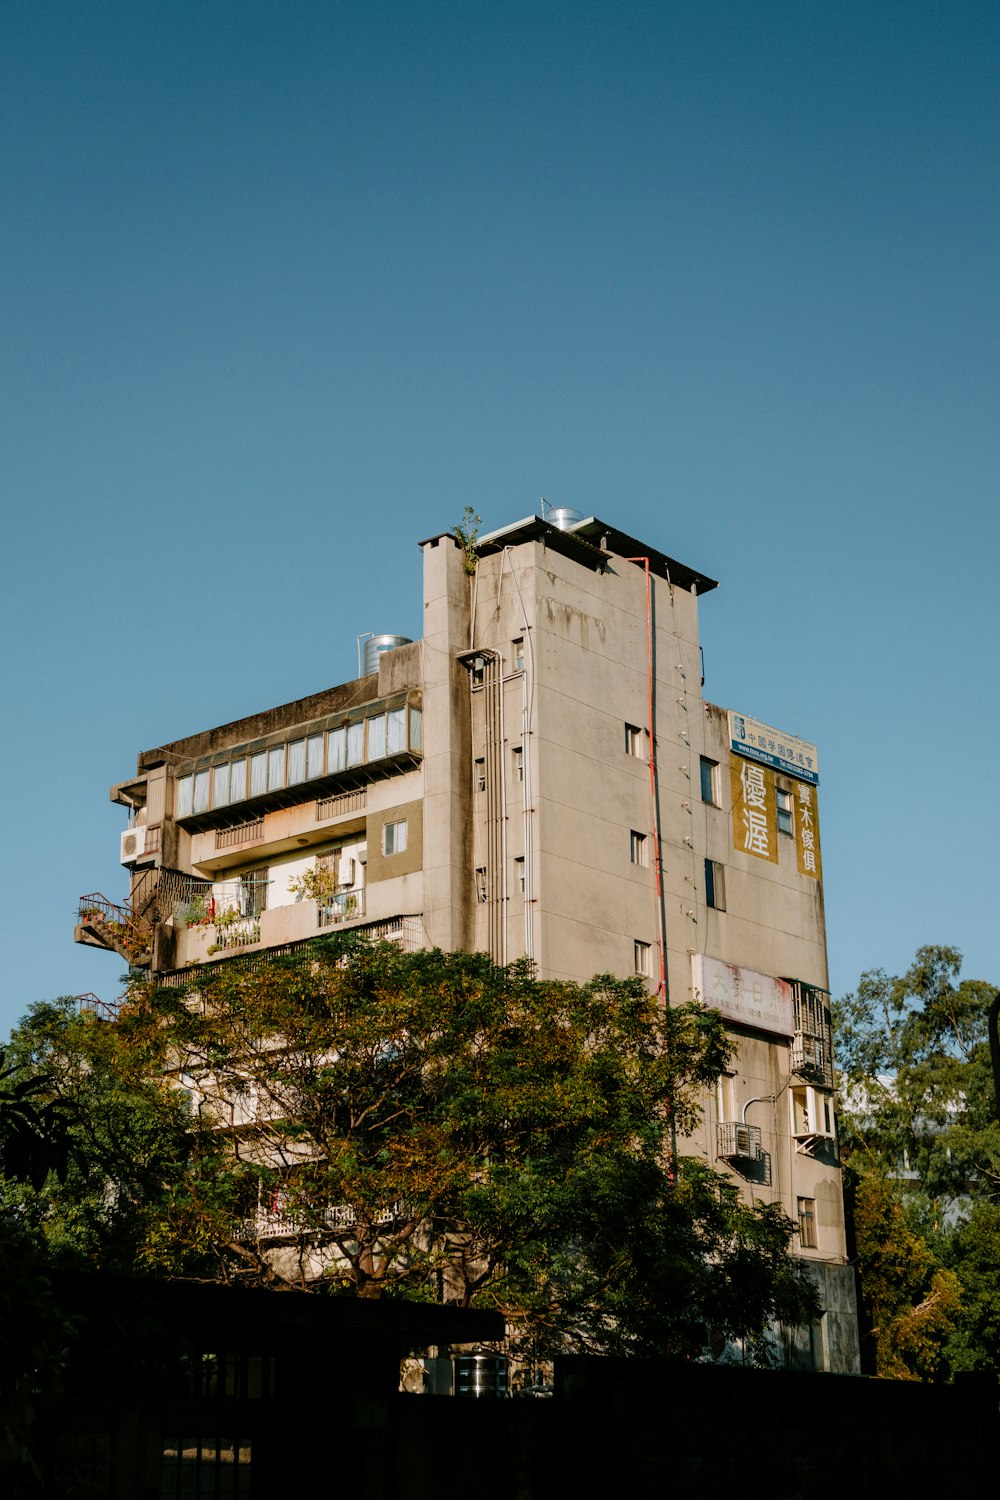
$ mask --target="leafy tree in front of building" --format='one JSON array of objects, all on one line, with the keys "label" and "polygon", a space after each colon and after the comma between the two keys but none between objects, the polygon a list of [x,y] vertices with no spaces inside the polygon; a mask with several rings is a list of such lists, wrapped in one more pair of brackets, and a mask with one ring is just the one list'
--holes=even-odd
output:
[{"label": "leafy tree in front of building", "polygon": [[858,1268],[871,1362],[877,1373],[898,1378],[943,1379],[960,1370],[1000,1371],[1000,1345],[994,1336],[1000,1307],[1000,1256],[990,1260],[991,1247],[1000,1249],[1000,1128],[997,1124],[987,1025],[995,988],[983,981],[960,979],[961,956],[953,947],[922,947],[904,976],[889,976],[879,970],[863,974],[857,990],[833,1007],[841,1082],[841,1135],[851,1179]]},{"label": "leafy tree in front of building", "polygon": [[787,1253],[793,1226],[773,1205],[746,1206],[731,1182],[704,1164],[677,1157],[671,1143],[695,1124],[700,1093],[725,1067],[729,1046],[718,1014],[684,1005],[663,1013],[639,982],[600,977],[584,986],[539,982],[523,962],[499,969],[481,955],[419,952],[330,939],[256,969],[235,963],[207,967],[188,991],[134,986],[116,1024],[38,1007],[17,1038],[23,1062],[74,1110],[85,1162],[32,1209],[55,1251],[115,1267],[325,1290],[334,1294],[447,1300],[502,1309],[514,1334],[537,1351],[564,1345],[619,1352],[690,1352],[704,1342],[706,1326],[759,1345],[771,1320],[797,1324],[816,1314],[815,1295]]}]

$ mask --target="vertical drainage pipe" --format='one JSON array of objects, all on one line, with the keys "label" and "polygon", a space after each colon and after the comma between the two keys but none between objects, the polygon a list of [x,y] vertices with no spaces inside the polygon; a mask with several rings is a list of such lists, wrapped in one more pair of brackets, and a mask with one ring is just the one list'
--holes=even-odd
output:
[{"label": "vertical drainage pipe", "polygon": [[656,739],[654,715],[655,701],[654,686],[652,611],[650,562],[648,557],[634,557],[626,560],[643,566],[645,575],[645,603],[647,650],[647,704],[649,747],[648,761],[653,829],[655,892],[657,915],[659,965],[659,982],[657,992],[662,998],[665,1005],[669,1005],[669,992],[667,975],[661,837],[656,767]]}]

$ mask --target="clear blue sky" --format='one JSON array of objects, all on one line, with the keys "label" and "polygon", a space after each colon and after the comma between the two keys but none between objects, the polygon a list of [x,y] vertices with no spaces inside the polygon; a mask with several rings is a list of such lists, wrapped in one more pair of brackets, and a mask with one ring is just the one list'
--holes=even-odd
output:
[{"label": "clear blue sky", "polygon": [[866,966],[900,970],[920,942],[950,942],[965,950],[967,972],[1000,981],[995,866],[1000,830],[992,779],[997,739],[999,11],[994,3],[749,0],[640,3],[401,3],[6,0],[0,20],[0,171],[5,209],[0,266],[0,473],[4,522],[4,823],[1,1033],[33,999],[89,990],[113,998],[122,962],[71,944],[75,900],[85,891],[125,894],[108,785],[131,774],[139,749],[351,677],[358,630],[421,631],[418,539],[451,526],[471,502],[490,529],[534,510],[540,496],[599,515],[722,581],[702,606],[708,696],[818,742],[832,986],[843,993]]}]

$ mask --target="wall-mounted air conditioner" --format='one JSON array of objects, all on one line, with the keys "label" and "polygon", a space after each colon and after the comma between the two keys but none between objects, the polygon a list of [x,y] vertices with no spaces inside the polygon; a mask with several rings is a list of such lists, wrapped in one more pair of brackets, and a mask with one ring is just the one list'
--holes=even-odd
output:
[{"label": "wall-mounted air conditioner", "polygon": [[353,887],[355,880],[355,861],[353,857],[343,857],[338,860],[337,882],[340,887]]},{"label": "wall-mounted air conditioner", "polygon": [[147,829],[143,826],[136,826],[126,830],[121,834],[120,853],[120,860],[122,864],[132,863],[144,854]]},{"label": "wall-mounted air conditioner", "polygon": [[719,1121],[717,1125],[717,1154],[721,1159],[756,1161],[761,1157],[761,1128],[740,1122],[730,1121],[725,1122]]}]

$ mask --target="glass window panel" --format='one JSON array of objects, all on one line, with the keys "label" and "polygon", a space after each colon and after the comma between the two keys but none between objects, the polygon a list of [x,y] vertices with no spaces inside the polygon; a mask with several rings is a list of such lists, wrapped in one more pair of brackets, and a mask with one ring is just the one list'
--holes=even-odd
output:
[{"label": "glass window panel", "polygon": [[352,766],[360,764],[364,761],[364,721],[347,725],[347,765]]},{"label": "glass window panel", "polygon": [[342,771],[346,766],[346,730],[342,727],[329,732],[329,772]]},{"label": "glass window panel", "polygon": [[368,719],[368,747],[367,760],[372,761],[383,759],[386,754],[386,718],[384,714]]},{"label": "glass window panel", "polygon": [[180,818],[190,815],[193,805],[193,779],[190,775],[177,780],[176,807],[176,816]]},{"label": "glass window panel", "polygon": [[246,787],[246,758],[242,758],[231,763],[230,770],[230,802],[245,800],[247,794]]},{"label": "glass window panel", "polygon": [[285,784],[285,746],[278,747],[270,749],[268,753],[268,789],[282,788]]},{"label": "glass window panel", "polygon": [[422,711],[417,708],[411,707],[409,711],[410,737],[409,746],[412,751],[420,751],[422,747]]},{"label": "glass window panel", "polygon": [[305,740],[300,740],[288,744],[288,760],[287,781],[288,785],[297,784],[305,779],[306,762],[306,749]]},{"label": "glass window panel", "polygon": [[266,789],[266,768],[267,756],[262,752],[250,756],[250,797],[262,794]]},{"label": "glass window panel", "polygon": [[209,808],[210,785],[210,772],[206,770],[195,773],[194,780],[193,807],[194,813],[205,812]]},{"label": "glass window panel", "polygon": [[224,807],[230,802],[230,767],[228,763],[214,768],[213,779],[213,788],[212,803],[213,807]]},{"label": "glass window panel", "polygon": [[390,711],[387,715],[388,726],[387,731],[387,746],[388,754],[396,754],[406,750],[406,711],[403,707]]},{"label": "glass window panel", "polygon": [[306,744],[306,754],[307,758],[306,773],[307,779],[313,779],[323,774],[323,738],[321,734],[308,737]]}]

